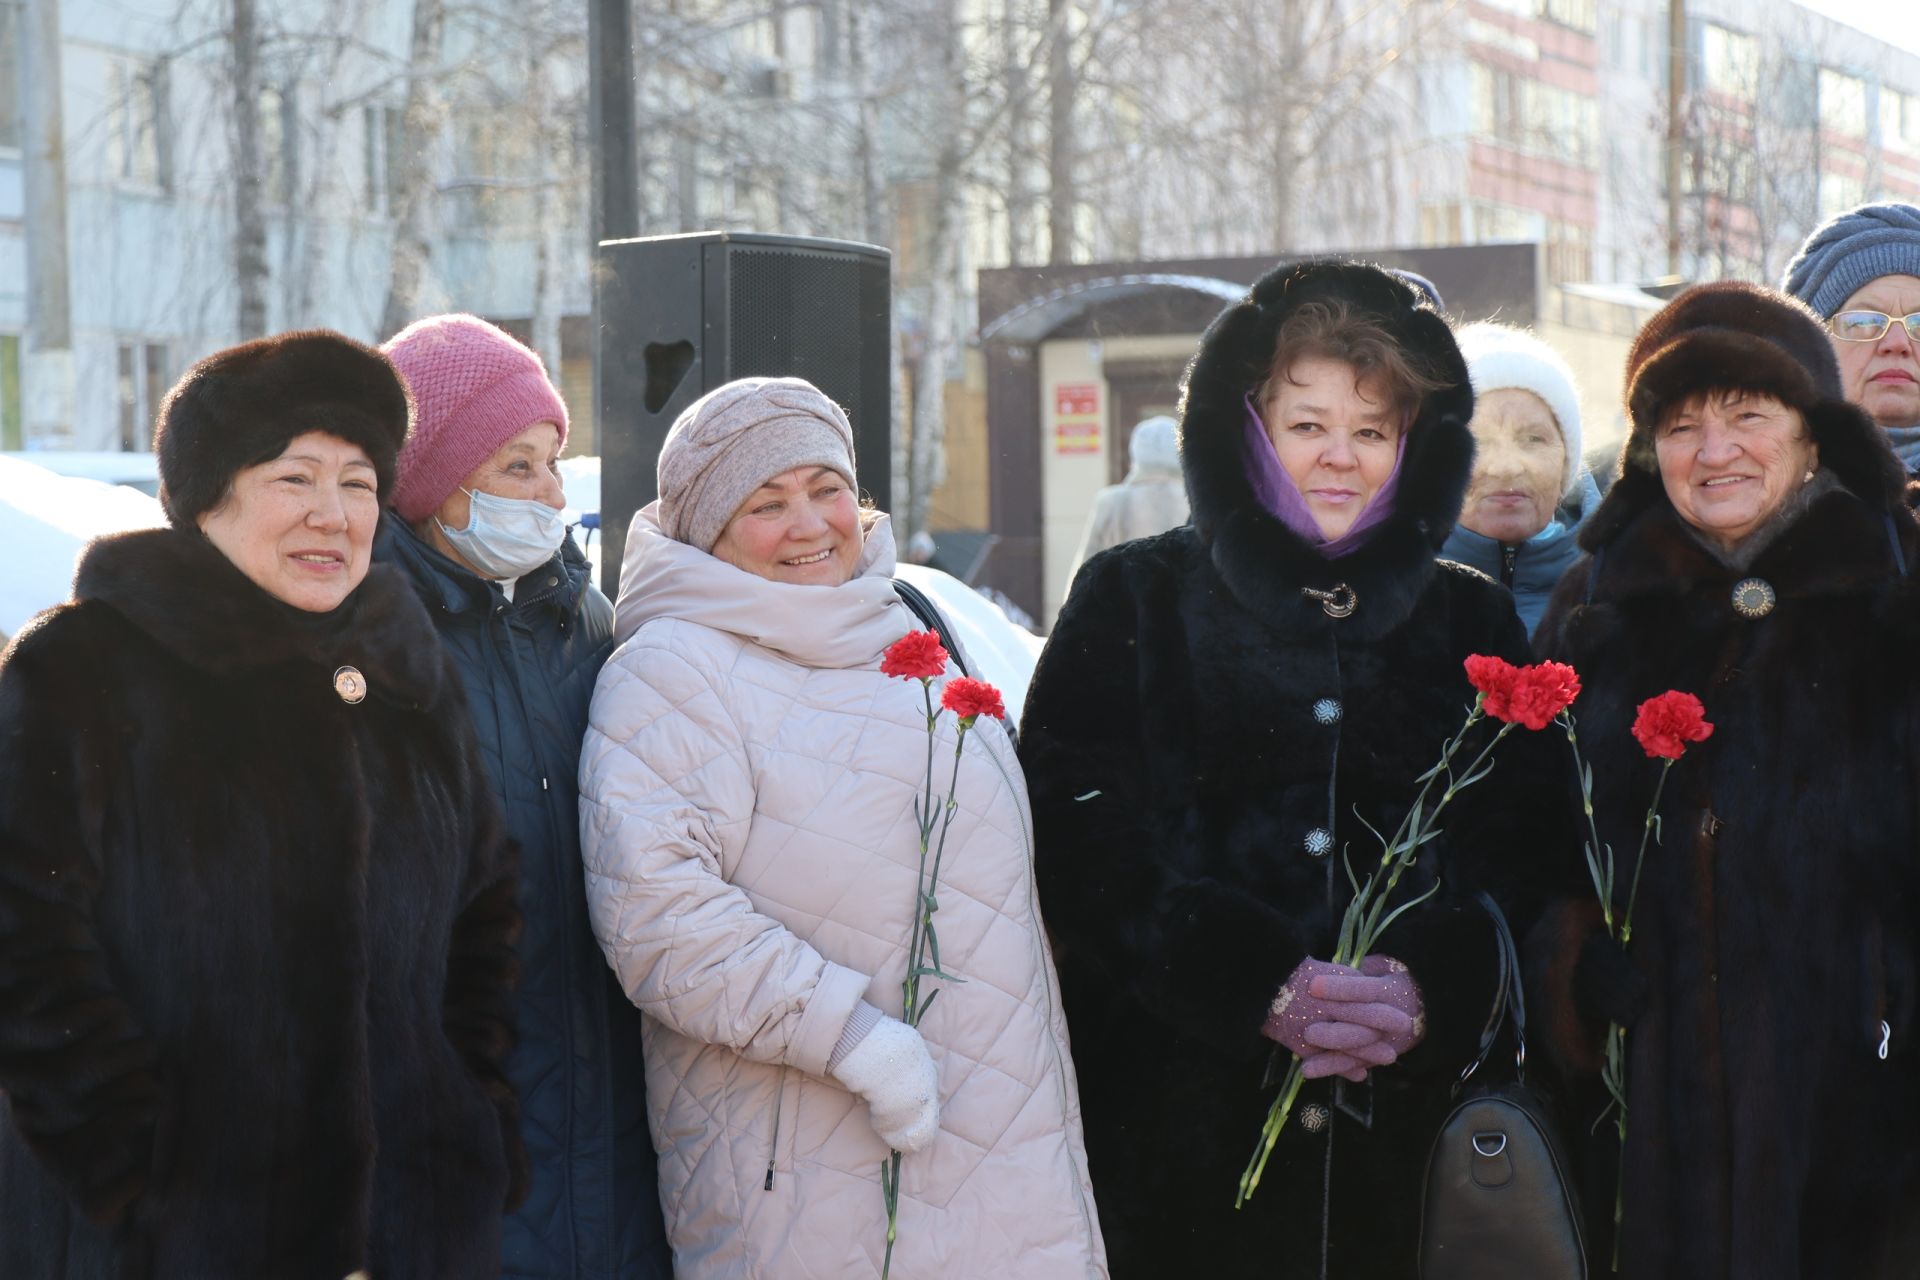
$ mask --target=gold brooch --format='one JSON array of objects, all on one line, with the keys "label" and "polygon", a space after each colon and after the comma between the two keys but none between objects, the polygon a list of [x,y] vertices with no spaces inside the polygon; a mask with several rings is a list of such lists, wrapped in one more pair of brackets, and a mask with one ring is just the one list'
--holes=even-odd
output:
[{"label": "gold brooch", "polygon": [[1748,619],[1757,619],[1765,616],[1774,609],[1777,599],[1776,593],[1769,583],[1757,577],[1741,580],[1732,590],[1732,605],[1736,612]]},{"label": "gold brooch", "polygon": [[358,669],[350,665],[343,665],[336,670],[333,676],[333,687],[338,696],[350,706],[364,701],[367,691],[366,679]]}]

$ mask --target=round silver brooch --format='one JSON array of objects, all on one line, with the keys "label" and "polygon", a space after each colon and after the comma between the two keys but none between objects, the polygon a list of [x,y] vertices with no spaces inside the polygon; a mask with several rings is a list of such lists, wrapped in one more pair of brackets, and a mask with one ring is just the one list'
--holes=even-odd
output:
[{"label": "round silver brooch", "polygon": [[333,686],[336,693],[343,701],[350,705],[357,704],[363,701],[367,693],[367,683],[361,672],[351,665],[343,665],[337,669],[333,676]]},{"label": "round silver brooch", "polygon": [[1319,602],[1327,616],[1341,620],[1351,615],[1357,607],[1357,595],[1351,587],[1341,582],[1329,591],[1306,587],[1301,588],[1302,593]]},{"label": "round silver brooch", "polygon": [[1325,1106],[1315,1103],[1302,1107],[1298,1117],[1301,1128],[1309,1133],[1319,1133],[1325,1128],[1330,1118],[1330,1112]]},{"label": "round silver brooch", "polygon": [[1309,831],[1304,838],[1304,847],[1309,854],[1317,858],[1327,856],[1333,848],[1334,838],[1330,831],[1324,828],[1316,828]]},{"label": "round silver brooch", "polygon": [[1747,619],[1757,619],[1765,616],[1773,610],[1777,601],[1776,593],[1769,583],[1755,576],[1736,583],[1732,591],[1732,605],[1736,612]]},{"label": "round silver brooch", "polygon": [[1340,720],[1342,713],[1341,703],[1331,698],[1321,698],[1312,705],[1311,713],[1316,723],[1325,726],[1333,725]]}]

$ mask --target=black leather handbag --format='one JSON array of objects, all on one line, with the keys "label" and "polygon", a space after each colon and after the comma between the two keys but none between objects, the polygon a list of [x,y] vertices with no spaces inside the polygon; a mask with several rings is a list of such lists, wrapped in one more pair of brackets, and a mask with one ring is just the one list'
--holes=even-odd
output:
[{"label": "black leather handbag", "polygon": [[[1583,1229],[1570,1170],[1547,1101],[1526,1084],[1525,1005],[1515,944],[1503,913],[1490,897],[1479,895],[1494,923],[1500,951],[1498,993],[1477,1055],[1453,1087],[1457,1101],[1433,1143],[1427,1166],[1419,1246],[1419,1274],[1422,1280],[1582,1280],[1588,1275]],[[1503,1020],[1513,1030],[1515,1072],[1511,1083],[1469,1087],[1468,1083],[1485,1065],[1500,1035]]]}]

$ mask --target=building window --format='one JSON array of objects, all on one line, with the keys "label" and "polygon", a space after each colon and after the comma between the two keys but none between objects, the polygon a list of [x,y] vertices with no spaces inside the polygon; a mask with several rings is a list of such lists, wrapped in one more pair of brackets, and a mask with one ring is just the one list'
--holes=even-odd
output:
[{"label": "building window", "polygon": [[0,334],[0,450],[18,451],[24,448],[23,402],[21,389],[20,340],[18,335]]},{"label": "building window", "polygon": [[165,64],[116,61],[111,65],[108,78],[109,104],[107,123],[107,151],[110,176],[119,181],[165,189],[169,184],[169,139],[166,113],[167,79]]},{"label": "building window", "polygon": [[18,85],[17,70],[21,65],[19,51],[20,27],[20,7],[12,0],[0,0],[0,77],[10,89],[0,95],[0,151],[14,151],[22,147],[22,130],[17,92],[12,91],[12,86]]},{"label": "building window", "polygon": [[1712,23],[1705,23],[1702,28],[1701,72],[1705,89],[1749,101],[1755,94],[1758,78],[1758,47],[1755,38]]},{"label": "building window", "polygon": [[1577,165],[1594,166],[1598,156],[1598,106],[1591,98],[1476,62],[1472,69],[1472,128],[1476,135],[1513,146],[1541,152]]},{"label": "building window", "polygon": [[1825,130],[1849,138],[1865,138],[1867,132],[1866,85],[1861,79],[1822,67],[1819,71],[1817,88],[1820,122]]},{"label": "building window", "polygon": [[1830,172],[1821,172],[1818,185],[1819,215],[1823,220],[1856,207],[1865,202],[1865,185],[1862,177]]},{"label": "building window", "polygon": [[294,93],[291,89],[265,88],[260,91],[258,110],[260,130],[259,142],[263,169],[261,190],[263,199],[270,204],[285,206],[293,204],[298,178],[297,155],[297,124]]},{"label": "building window", "polygon": [[1585,33],[1592,34],[1596,32],[1597,18],[1595,0],[1540,0],[1539,15],[1549,20]]},{"label": "building window", "polygon": [[1881,145],[1911,152],[1920,152],[1920,96],[1883,88],[1880,94]]},{"label": "building window", "polygon": [[532,122],[518,114],[479,109],[463,117],[455,127],[454,150],[455,177],[450,191],[454,226],[463,229],[525,230],[534,227],[539,166],[534,144]]},{"label": "building window", "polygon": [[164,343],[123,343],[118,346],[116,390],[118,405],[119,447],[124,451],[146,451],[151,445],[153,419],[170,383],[168,353]]},{"label": "building window", "polygon": [[1419,243],[1423,246],[1447,246],[1465,243],[1464,207],[1458,202],[1424,203],[1419,209]]},{"label": "building window", "polygon": [[362,108],[362,136],[363,176],[367,211],[376,215],[392,213],[391,193],[397,189],[402,148],[403,110],[396,106],[373,104]]}]

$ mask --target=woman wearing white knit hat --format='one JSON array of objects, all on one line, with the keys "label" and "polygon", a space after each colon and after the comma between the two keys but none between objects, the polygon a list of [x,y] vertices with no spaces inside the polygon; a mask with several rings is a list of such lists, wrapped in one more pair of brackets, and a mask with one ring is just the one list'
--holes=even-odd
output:
[{"label": "woman wearing white knit hat", "polygon": [[1579,554],[1574,534],[1598,501],[1598,490],[1581,465],[1581,424],[1578,392],[1568,365],[1550,346],[1523,330],[1487,321],[1463,326],[1455,335],[1473,384],[1476,408],[1470,425],[1476,444],[1474,472],[1462,515],[1440,556],[1484,571],[1511,589],[1522,621],[1532,633],[1562,572]]}]

